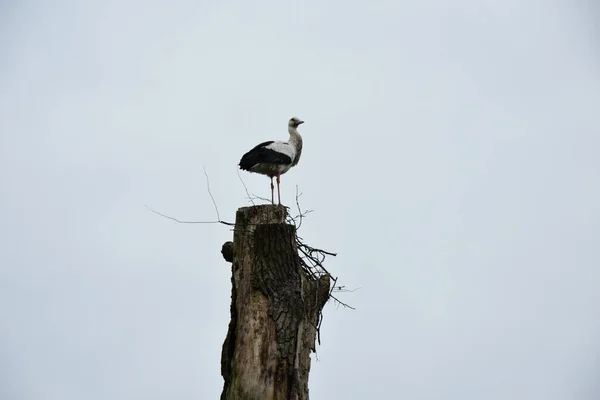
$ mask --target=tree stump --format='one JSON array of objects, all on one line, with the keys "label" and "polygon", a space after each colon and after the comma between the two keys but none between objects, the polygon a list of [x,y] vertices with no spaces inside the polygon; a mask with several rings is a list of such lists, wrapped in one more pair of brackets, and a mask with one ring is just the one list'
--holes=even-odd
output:
[{"label": "tree stump", "polygon": [[222,351],[221,372],[225,382],[220,400],[308,400],[308,378],[310,367],[310,352],[315,350],[315,340],[319,313],[328,299],[330,283],[329,274],[315,280],[302,269],[298,253],[295,226],[285,223],[286,209],[282,206],[261,205],[241,208],[237,211],[233,245],[231,320]]}]

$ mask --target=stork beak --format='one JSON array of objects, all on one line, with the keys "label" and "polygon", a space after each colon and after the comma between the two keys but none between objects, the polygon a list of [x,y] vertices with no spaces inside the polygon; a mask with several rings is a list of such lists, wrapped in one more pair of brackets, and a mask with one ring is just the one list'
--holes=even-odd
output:
[{"label": "stork beak", "polygon": [[299,125],[304,123],[304,121],[300,120],[296,123]]}]

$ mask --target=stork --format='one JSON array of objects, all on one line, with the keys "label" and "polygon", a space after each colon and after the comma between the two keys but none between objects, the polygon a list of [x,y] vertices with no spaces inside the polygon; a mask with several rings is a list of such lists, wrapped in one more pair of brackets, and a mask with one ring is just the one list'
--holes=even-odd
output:
[{"label": "stork", "polygon": [[274,189],[273,178],[276,177],[278,196],[278,204],[281,204],[280,197],[280,177],[293,167],[298,164],[301,155],[303,142],[302,138],[297,130],[298,126],[305,122],[293,116],[288,123],[289,139],[287,142],[279,141],[267,141],[259,144],[242,156],[239,165],[240,169],[270,177],[271,181],[272,204],[274,204]]}]

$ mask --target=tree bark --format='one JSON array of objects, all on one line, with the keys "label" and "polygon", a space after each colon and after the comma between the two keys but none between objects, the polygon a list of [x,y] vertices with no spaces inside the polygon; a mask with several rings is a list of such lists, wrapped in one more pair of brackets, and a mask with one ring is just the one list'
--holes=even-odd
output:
[{"label": "tree bark", "polygon": [[283,206],[262,205],[240,208],[237,212],[233,246],[231,320],[222,351],[221,372],[225,382],[220,400],[308,400],[308,378],[310,367],[310,352],[315,350],[315,339],[319,313],[328,299],[330,279],[327,274],[316,280],[303,271],[297,251],[295,226],[285,223],[286,210]]}]

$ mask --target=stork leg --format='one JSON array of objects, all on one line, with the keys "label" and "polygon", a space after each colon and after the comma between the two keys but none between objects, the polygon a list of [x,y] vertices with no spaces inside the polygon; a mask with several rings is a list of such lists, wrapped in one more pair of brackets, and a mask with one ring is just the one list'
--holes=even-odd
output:
[{"label": "stork leg", "polygon": [[277,174],[277,180],[276,178],[277,183],[278,195],[278,204],[281,205],[280,198],[280,173]]},{"label": "stork leg", "polygon": [[274,189],[273,178],[271,175],[271,185],[270,183],[271,188],[272,200],[272,204],[274,204]]}]

